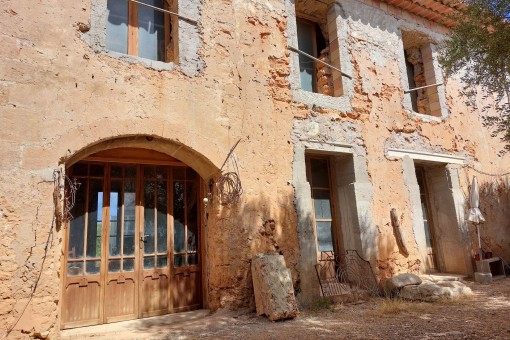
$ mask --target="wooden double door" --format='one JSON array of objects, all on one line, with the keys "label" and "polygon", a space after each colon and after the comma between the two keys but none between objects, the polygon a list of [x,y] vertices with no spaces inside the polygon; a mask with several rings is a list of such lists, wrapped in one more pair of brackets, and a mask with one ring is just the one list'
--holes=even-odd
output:
[{"label": "wooden double door", "polygon": [[[66,226],[63,277],[62,329],[145,317],[201,308],[200,206],[199,202],[200,178],[191,168],[178,164],[173,165],[149,164],[125,164],[108,162],[84,161],[74,165],[68,170],[72,181],[76,180],[79,186],[74,196],[74,205],[71,211],[72,218]],[[68,189],[67,195],[72,196]]]}]

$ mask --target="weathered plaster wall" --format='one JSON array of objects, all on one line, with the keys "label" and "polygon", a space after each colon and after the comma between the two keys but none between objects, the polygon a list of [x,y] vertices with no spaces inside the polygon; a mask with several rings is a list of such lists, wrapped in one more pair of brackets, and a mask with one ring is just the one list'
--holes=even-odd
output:
[{"label": "weathered plaster wall", "polygon": [[[338,175],[342,174],[343,156],[351,157],[354,174],[346,183],[339,181],[340,193],[348,185],[348,197],[355,197],[356,204],[348,207],[354,223],[352,244],[359,243],[364,255],[372,262],[381,280],[402,271],[420,272],[422,265],[413,225],[417,217],[413,205],[414,199],[406,181],[405,160],[386,157],[388,148],[411,149],[463,156],[486,171],[503,172],[510,164],[509,157],[495,157],[502,145],[482,127],[480,113],[464,105],[458,78],[449,78],[443,92],[447,115],[434,119],[409,112],[409,99],[402,93],[406,86],[401,28],[430,35],[434,41],[439,41],[446,29],[374,0],[343,0],[329,8],[327,14],[338,29],[341,68],[353,78],[343,78],[343,97],[325,97],[300,91],[296,74],[296,56],[285,47],[296,42],[293,0],[233,1],[208,0],[189,2],[193,8],[181,8],[200,19],[198,28],[189,28],[195,36],[189,45],[181,38],[181,50],[190,49],[178,65],[158,65],[105,52],[101,46],[97,10],[89,0],[40,3],[25,0],[4,2],[0,17],[0,127],[0,337],[28,305],[14,332],[13,336],[56,335],[59,327],[60,286],[60,261],[63,232],[52,227],[52,171],[74,155],[86,154],[90,147],[115,138],[152,136],[158,143],[144,146],[174,153],[206,177],[221,166],[231,146],[242,137],[236,153],[244,191],[241,202],[232,208],[220,208],[217,203],[210,206],[207,233],[208,308],[254,306],[249,260],[258,252],[276,251],[283,254],[292,272],[295,287],[306,304],[319,295],[314,269],[315,257],[309,188],[304,171],[304,157],[306,150],[338,156]],[[390,208],[398,210],[411,254],[405,258],[398,250],[390,222]],[[463,208],[458,192],[454,193],[457,215]],[[39,282],[32,300],[27,304],[34,283]],[[462,180],[459,187],[466,192],[467,184]],[[495,223],[503,224],[509,219],[500,218]],[[45,240],[50,239],[45,258]],[[42,265],[41,280],[37,280]]]},{"label": "weathered plaster wall", "polygon": [[[489,176],[472,171],[462,176],[461,182],[466,190],[462,193],[467,197],[469,194],[469,189],[472,182],[473,176],[477,176],[480,194],[480,209],[485,219],[484,223],[479,225],[482,248],[486,252],[490,251],[495,256],[501,256],[508,264],[510,260],[510,180],[508,176],[498,177]],[[470,222],[467,227],[474,246],[472,254],[478,254],[478,236],[476,233],[476,226]]]},{"label": "weathered plaster wall", "polygon": [[[63,231],[52,228],[52,172],[73,155],[84,155],[100,143],[117,138],[139,136],[144,147],[167,151],[191,165],[205,177],[214,173],[222,164],[230,148],[239,138],[243,139],[235,151],[244,191],[241,201],[236,207],[220,209],[217,202],[209,206],[207,251],[208,308],[254,306],[249,260],[258,252],[277,251],[284,255],[296,282],[297,244],[291,175],[292,146],[289,137],[292,126],[287,82],[288,58],[283,31],[286,25],[282,1],[182,1],[180,12],[199,19],[199,25],[189,29],[200,34],[194,40],[185,34],[180,37],[180,65],[163,65],[108,53],[101,44],[101,8],[105,2],[78,1],[34,3],[30,1],[6,1],[0,14],[1,40],[0,63],[0,179],[0,338],[16,320],[26,305],[42,264],[46,239],[51,236],[37,290],[11,336],[55,335],[59,327],[60,289],[60,256],[62,252]],[[155,137],[152,142],[143,142],[145,136]]]},{"label": "weathered plaster wall", "polygon": [[[419,204],[419,193],[414,172],[413,160],[409,159],[411,167],[406,167],[405,159],[388,157],[388,149],[392,148],[459,156],[464,158],[468,164],[478,163],[482,169],[500,170],[507,169],[510,164],[508,156],[497,158],[496,153],[503,147],[498,139],[491,138],[488,130],[482,127],[481,111],[465,105],[461,92],[461,85],[457,77],[449,78],[439,90],[441,117],[433,117],[410,112],[410,99],[403,91],[408,88],[403,48],[402,31],[416,32],[429,37],[431,42],[440,42],[446,32],[445,28],[378,1],[366,1],[344,0],[335,5],[344,29],[344,39],[339,43],[347,48],[353,79],[350,107],[340,106],[331,110],[330,102],[315,94],[313,104],[307,99],[301,100],[302,106],[296,106],[293,112],[297,121],[294,126],[295,143],[303,145],[310,141],[327,141],[331,144],[344,143],[363,150],[360,154],[363,158],[371,186],[370,211],[374,230],[372,242],[377,245],[374,266],[382,280],[399,272],[419,272],[424,270],[423,259],[420,253],[424,239],[416,229],[422,216]],[[466,171],[465,167],[447,167],[450,177],[444,177],[455,183],[449,183],[443,192],[452,198],[441,224],[451,223],[456,234],[446,238],[460,253],[447,259],[451,271],[469,273],[471,243],[468,236],[468,226],[464,220],[465,198],[462,194],[466,189],[465,182],[460,180]],[[406,257],[400,253],[394,237],[390,220],[391,207],[397,210],[410,254]],[[441,82],[443,76],[438,68],[436,47],[432,44],[430,51],[436,71],[436,81]],[[350,140],[337,132],[348,126],[356,126],[348,132],[356,134],[356,140]],[[295,168],[300,159],[294,158],[294,178],[296,184],[303,181],[304,172],[297,173]],[[294,99],[299,102],[299,91],[293,87]],[[330,154],[329,148],[325,145],[321,151],[326,155]],[[296,147],[294,152],[304,152],[301,147]],[[298,210],[298,216],[308,215]],[[318,291],[311,292],[317,297]]]}]

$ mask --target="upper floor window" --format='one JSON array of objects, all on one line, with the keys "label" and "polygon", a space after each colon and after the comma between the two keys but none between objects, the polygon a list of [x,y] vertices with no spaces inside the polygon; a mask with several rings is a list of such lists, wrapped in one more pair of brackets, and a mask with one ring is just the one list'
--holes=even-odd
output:
[{"label": "upper floor window", "polygon": [[[127,0],[107,0],[106,48],[112,51],[157,61],[168,62],[174,61],[174,50],[175,52],[172,30],[173,23],[170,15],[162,12],[150,7]],[[161,0],[136,0],[142,3],[158,8],[168,10],[175,10],[175,1]]]},{"label": "upper floor window", "polygon": [[410,98],[412,111],[418,113],[432,116],[441,117],[440,92],[439,86],[442,79],[439,68],[434,65],[433,46],[429,38],[425,35],[418,32],[414,32],[402,31],[402,35],[407,78],[409,89],[407,92]]},{"label": "upper floor window", "polygon": [[[306,91],[331,95],[332,84],[331,73],[330,69],[324,64],[317,62],[313,59],[301,53],[299,56],[300,78],[301,88]],[[329,48],[326,47],[326,41],[318,24],[307,20],[298,18],[297,23],[298,49],[312,56],[327,62],[329,61]]]}]

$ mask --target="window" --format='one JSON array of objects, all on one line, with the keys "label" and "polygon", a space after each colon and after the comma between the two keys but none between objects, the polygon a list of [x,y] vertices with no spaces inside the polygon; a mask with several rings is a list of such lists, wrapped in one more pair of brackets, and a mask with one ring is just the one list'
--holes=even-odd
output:
[{"label": "window", "polygon": [[334,230],[334,217],[331,194],[329,162],[328,158],[319,158],[311,157],[307,159],[307,177],[311,187],[314,217],[315,231],[317,249],[317,253],[335,251],[335,241],[336,236]]},{"label": "window", "polygon": [[[303,54],[299,55],[300,76],[301,88],[306,91],[331,95],[331,72],[327,66],[317,62]],[[326,42],[318,24],[313,22],[302,19],[297,19],[298,49],[308,54],[325,61],[329,61],[329,49],[326,48]],[[318,82],[319,78],[321,81],[320,85]],[[321,71],[320,75],[317,71]]]},{"label": "window", "polygon": [[[422,114],[441,117],[441,113],[440,100],[439,102],[438,78],[434,66],[432,45],[429,38],[420,32],[412,32],[402,31],[406,69],[409,91],[408,91],[410,98],[412,111]],[[420,89],[414,90],[416,88]]]},{"label": "window", "polygon": [[[170,15],[146,6],[126,0],[107,0],[107,11],[108,13],[106,31],[106,48],[111,51],[137,56],[148,59],[165,62],[170,62],[174,61],[175,48],[172,31],[176,28]],[[175,11],[175,1],[159,0],[138,0],[142,3],[159,8]]]}]

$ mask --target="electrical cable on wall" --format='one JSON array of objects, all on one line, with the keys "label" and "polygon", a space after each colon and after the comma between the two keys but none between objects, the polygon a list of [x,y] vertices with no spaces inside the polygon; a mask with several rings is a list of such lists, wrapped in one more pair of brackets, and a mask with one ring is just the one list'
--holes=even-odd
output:
[{"label": "electrical cable on wall", "polygon": [[[53,232],[55,226],[59,229],[62,222],[67,222],[73,219],[73,217],[70,212],[74,206],[76,193],[81,184],[75,180],[77,179],[72,180],[67,176],[63,174],[63,170],[59,169],[53,171],[53,181],[54,187],[53,194],[54,212],[47,240],[46,240],[40,269],[30,294],[29,299],[14,323],[8,328],[6,333],[1,340],[6,339],[21,319],[32,300],[39,283],[47,256],[47,253],[52,240]],[[62,212],[60,203],[63,199],[64,203],[64,208]],[[62,194],[63,190],[65,192],[64,197]]]}]

